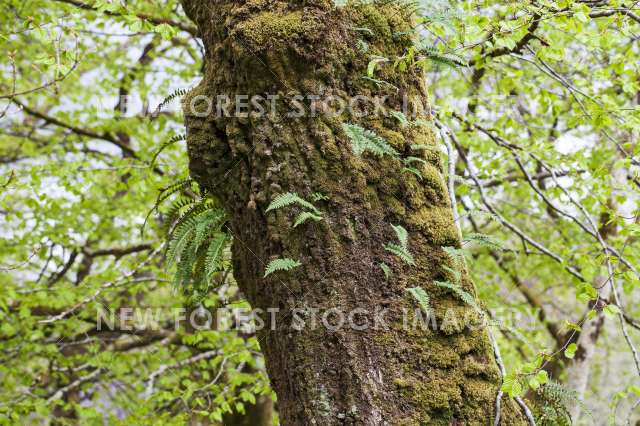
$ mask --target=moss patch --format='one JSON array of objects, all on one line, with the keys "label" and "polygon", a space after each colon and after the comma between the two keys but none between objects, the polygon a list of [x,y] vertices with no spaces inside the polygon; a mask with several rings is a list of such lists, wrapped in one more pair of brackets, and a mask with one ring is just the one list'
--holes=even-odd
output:
[{"label": "moss patch", "polygon": [[303,19],[302,12],[298,11],[282,14],[267,11],[263,12],[240,24],[237,28],[237,33],[249,41],[256,49],[260,50],[270,48],[283,48],[300,37],[304,32],[305,28],[303,24]]}]

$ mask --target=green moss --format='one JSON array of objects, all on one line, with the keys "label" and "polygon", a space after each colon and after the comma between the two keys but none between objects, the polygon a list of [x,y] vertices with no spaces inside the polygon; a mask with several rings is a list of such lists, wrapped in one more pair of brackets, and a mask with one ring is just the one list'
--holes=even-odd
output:
[{"label": "green moss", "polygon": [[273,48],[283,48],[296,39],[304,32],[305,28],[303,24],[302,12],[299,11],[282,14],[267,11],[261,13],[238,25],[237,30],[243,36],[251,42],[254,47],[258,49]]},{"label": "green moss", "polygon": [[458,243],[458,234],[453,219],[452,213],[449,206],[432,206],[420,208],[419,210],[410,214],[409,221],[411,225],[424,232],[432,244],[443,246],[456,246]]}]

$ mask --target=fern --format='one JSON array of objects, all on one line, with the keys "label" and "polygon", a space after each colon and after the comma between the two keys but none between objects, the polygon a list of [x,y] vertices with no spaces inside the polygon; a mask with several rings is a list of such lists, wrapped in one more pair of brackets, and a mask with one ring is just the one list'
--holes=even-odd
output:
[{"label": "fern", "polygon": [[404,228],[400,225],[391,225],[399,241],[401,246],[406,249],[408,249],[408,233],[405,228]]},{"label": "fern", "polygon": [[431,315],[432,311],[430,303],[430,299],[428,295],[425,290],[419,287],[410,288],[406,289],[414,298],[418,303],[421,308],[427,315]]},{"label": "fern", "polygon": [[379,157],[386,155],[391,156],[395,158],[399,157],[399,153],[383,139],[371,131],[363,128],[357,125],[344,123],[343,126],[344,131],[351,141],[353,150],[355,154],[360,156],[365,152],[370,152]]},{"label": "fern", "polygon": [[399,257],[402,261],[411,266],[415,266],[415,261],[412,255],[409,250],[408,245],[408,233],[405,228],[399,225],[391,225],[400,243],[399,245],[397,244],[390,243],[384,246],[385,250]]},{"label": "fern", "polygon": [[270,262],[267,266],[265,271],[264,278],[277,271],[289,271],[302,265],[299,261],[288,258],[282,259],[276,259]]},{"label": "fern", "polygon": [[160,154],[167,148],[181,141],[182,141],[186,140],[186,136],[185,134],[182,134],[174,136],[160,146],[159,148],[154,154],[151,161],[151,166],[155,165],[157,159]]},{"label": "fern", "polygon": [[298,215],[295,222],[293,226],[295,228],[300,225],[304,223],[308,220],[319,221],[323,219],[322,216],[315,214],[311,212],[303,212]]},{"label": "fern", "polygon": [[386,281],[387,280],[393,275],[391,270],[389,266],[382,262],[379,265],[383,272],[385,276]]},{"label": "fern", "polygon": [[149,218],[153,212],[157,210],[160,205],[172,195],[180,191],[190,188],[193,184],[193,180],[189,178],[182,180],[177,182],[165,188],[161,189],[153,206],[147,214],[141,227],[141,235],[144,235],[144,230]]},{"label": "fern", "polygon": [[298,196],[296,193],[284,193],[275,198],[270,204],[266,210],[265,213],[285,207],[291,205],[296,204],[309,210],[313,211],[316,215],[321,216],[321,212],[311,203]]},{"label": "fern", "polygon": [[[418,51],[423,55],[430,61],[445,65],[452,67],[464,67],[468,66],[467,62],[461,56],[451,53],[443,53],[439,51],[436,47],[430,46],[424,46]],[[427,62],[426,60],[420,60],[415,64],[423,67],[426,66]]]},{"label": "fern", "polygon": [[205,297],[213,274],[221,267],[222,252],[230,240],[229,236],[221,230],[226,219],[225,213],[221,209],[217,208],[214,200],[206,198],[198,199],[180,199],[173,203],[168,214],[171,222],[166,226],[167,237],[169,241],[165,255],[167,266],[176,265],[176,270],[174,276],[174,285],[192,288],[199,297]]},{"label": "fern", "polygon": [[221,263],[221,255],[227,241],[227,236],[223,233],[216,233],[213,237],[207,249],[205,257],[205,275],[207,279],[210,279]]},{"label": "fern", "polygon": [[547,383],[538,389],[539,402],[537,408],[538,412],[536,418],[538,424],[546,426],[567,425],[573,424],[570,414],[570,409],[572,406],[579,405],[582,411],[593,418],[593,415],[580,399],[576,392],[563,386],[555,381],[551,380]]},{"label": "fern", "polygon": [[505,250],[502,244],[498,241],[490,237],[490,236],[478,233],[472,233],[465,236],[463,240],[463,245],[468,243],[473,242],[481,246],[486,247],[492,249],[501,250]]},{"label": "fern", "polygon": [[470,306],[474,308],[479,314],[484,315],[484,312],[477,303],[475,297],[466,291],[459,285],[453,284],[448,282],[434,281],[435,285],[439,287],[448,289],[452,291],[461,301]]},{"label": "fern", "polygon": [[173,92],[165,98],[163,100],[158,106],[155,111],[156,116],[164,108],[172,102],[177,98],[182,97],[188,93],[189,89],[183,88],[179,88]]},{"label": "fern", "polygon": [[385,250],[399,257],[402,261],[411,266],[415,266],[415,261],[412,255],[407,250],[400,246],[395,244],[390,243],[384,246]]},{"label": "fern", "polygon": [[404,113],[397,111],[391,111],[390,110],[389,115],[398,120],[402,127],[406,127],[410,125],[410,121],[409,121]]},{"label": "fern", "polygon": [[402,170],[402,172],[411,173],[415,175],[418,179],[422,180],[423,177],[421,172],[417,169],[413,167],[404,167]]}]

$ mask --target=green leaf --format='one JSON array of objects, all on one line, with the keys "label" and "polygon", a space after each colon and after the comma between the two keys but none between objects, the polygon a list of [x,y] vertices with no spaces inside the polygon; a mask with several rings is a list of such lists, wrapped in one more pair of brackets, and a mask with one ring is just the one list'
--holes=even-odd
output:
[{"label": "green leaf", "polygon": [[575,356],[576,352],[578,348],[576,344],[575,343],[571,343],[565,350],[564,353],[565,357],[569,359],[573,359]]},{"label": "green leaf", "polygon": [[300,225],[304,223],[308,220],[319,221],[323,219],[323,217],[319,215],[315,214],[311,212],[303,212],[298,215],[293,226],[295,228]]},{"label": "green leaf", "polygon": [[318,216],[321,216],[321,213],[314,205],[300,197],[299,197],[297,193],[284,193],[276,197],[270,204],[266,210],[265,213],[295,204],[312,211]]},{"label": "green leaf", "polygon": [[344,131],[351,141],[353,152],[359,156],[366,152],[370,152],[379,157],[386,155],[394,157],[399,157],[398,152],[387,143],[388,142],[371,131],[354,124],[343,123],[343,129]]},{"label": "green leaf", "polygon": [[432,310],[430,304],[430,299],[428,295],[425,290],[419,287],[415,287],[413,288],[408,288],[406,289],[415,299],[424,312],[428,315],[431,315]]},{"label": "green leaf", "polygon": [[265,278],[271,274],[277,271],[289,271],[302,265],[299,261],[288,258],[282,259],[276,259],[270,262],[266,268],[264,276]]},{"label": "green leaf", "polygon": [[616,305],[612,304],[607,304],[603,309],[604,314],[608,317],[611,318],[616,316],[620,314],[621,312],[620,308]]}]

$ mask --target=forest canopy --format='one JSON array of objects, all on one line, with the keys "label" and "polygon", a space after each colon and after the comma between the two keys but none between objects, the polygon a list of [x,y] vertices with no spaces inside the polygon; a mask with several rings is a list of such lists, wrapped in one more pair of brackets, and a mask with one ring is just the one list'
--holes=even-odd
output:
[{"label": "forest canopy", "polygon": [[466,0],[206,0],[2,0],[0,16],[0,424],[431,425],[447,424],[637,425],[640,418],[640,4],[621,0]]}]

